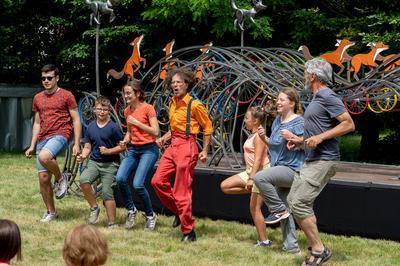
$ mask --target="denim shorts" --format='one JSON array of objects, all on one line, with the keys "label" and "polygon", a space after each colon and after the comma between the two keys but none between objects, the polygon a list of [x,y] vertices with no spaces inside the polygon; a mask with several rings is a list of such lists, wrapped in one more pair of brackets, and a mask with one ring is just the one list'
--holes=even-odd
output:
[{"label": "denim shorts", "polygon": [[56,135],[49,137],[38,143],[37,142],[36,149],[36,162],[38,169],[39,172],[45,172],[48,170],[38,161],[38,156],[42,149],[43,149],[49,152],[53,157],[54,159],[61,152],[62,152],[67,145],[68,143],[67,139],[63,136],[59,135]]}]

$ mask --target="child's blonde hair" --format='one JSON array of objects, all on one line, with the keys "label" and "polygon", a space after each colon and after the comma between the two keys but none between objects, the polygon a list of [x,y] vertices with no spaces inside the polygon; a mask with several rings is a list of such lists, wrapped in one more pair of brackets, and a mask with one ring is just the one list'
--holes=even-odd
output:
[{"label": "child's blonde hair", "polygon": [[92,225],[82,224],[72,229],[67,235],[64,242],[63,253],[63,258],[67,266],[94,266],[105,265],[109,252],[107,243],[104,237],[98,229]]}]

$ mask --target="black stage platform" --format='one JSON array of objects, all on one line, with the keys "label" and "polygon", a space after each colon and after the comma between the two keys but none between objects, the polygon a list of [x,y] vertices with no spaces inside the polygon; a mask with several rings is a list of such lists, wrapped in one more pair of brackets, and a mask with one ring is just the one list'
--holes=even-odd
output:
[{"label": "black stage platform", "polygon": [[[315,210],[318,221],[318,226],[321,231],[334,234],[355,235],[372,238],[378,238],[400,240],[400,167],[395,166],[341,162],[335,175],[317,199],[315,205]],[[206,217],[213,219],[235,220],[245,222],[252,222],[249,210],[249,195],[224,195],[220,190],[219,186],[222,180],[241,171],[241,169],[234,170],[219,168],[210,168],[200,163],[196,169],[193,185],[193,212],[195,216]],[[161,213],[168,213],[161,204],[155,194],[154,189],[149,189],[155,210]],[[120,198],[117,194],[117,204],[121,206]],[[135,195],[135,201],[140,209],[140,203]],[[265,214],[269,213],[265,207]]]}]

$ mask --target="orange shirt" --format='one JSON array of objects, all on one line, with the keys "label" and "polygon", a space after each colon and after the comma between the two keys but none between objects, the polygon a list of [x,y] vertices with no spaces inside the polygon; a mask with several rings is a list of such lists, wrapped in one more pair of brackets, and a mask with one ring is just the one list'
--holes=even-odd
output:
[{"label": "orange shirt", "polygon": [[[185,133],[186,129],[186,121],[187,109],[189,102],[192,97],[188,93],[180,100],[173,96],[169,112],[170,126],[171,132],[178,132]],[[212,123],[207,113],[205,106],[198,100],[193,100],[191,107],[190,132],[190,134],[198,134],[200,131],[200,127],[203,127],[203,135],[211,135],[213,132]]]},{"label": "orange shirt", "polygon": [[[124,115],[127,120],[129,115],[133,116],[136,119],[142,123],[150,126],[150,118],[156,117],[156,113],[154,107],[148,103],[144,103],[144,104],[135,110],[131,110],[129,105],[124,111]],[[156,137],[151,135],[139,128],[128,123],[127,126],[129,131],[131,135],[131,143],[135,145],[142,145],[152,143],[156,141]]]}]

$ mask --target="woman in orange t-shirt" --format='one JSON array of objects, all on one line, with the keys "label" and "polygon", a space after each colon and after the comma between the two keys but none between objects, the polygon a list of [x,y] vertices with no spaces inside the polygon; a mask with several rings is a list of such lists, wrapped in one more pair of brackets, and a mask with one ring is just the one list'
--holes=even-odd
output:
[{"label": "woman in orange t-shirt", "polygon": [[159,155],[159,149],[156,143],[156,138],[159,134],[159,126],[155,110],[153,106],[145,102],[144,95],[140,82],[136,81],[131,81],[123,87],[123,93],[128,106],[124,111],[128,129],[123,141],[119,142],[121,147],[127,147],[128,151],[126,156],[122,161],[117,173],[116,180],[124,200],[127,211],[128,209],[125,227],[129,229],[134,226],[137,210],[133,201],[133,192],[131,187],[128,182],[129,177],[135,172],[133,179],[133,187],[138,194],[143,203],[145,211],[146,219],[145,230],[154,230],[157,218],[153,210],[150,198],[147,190],[144,185],[145,180],[152,171]]}]

